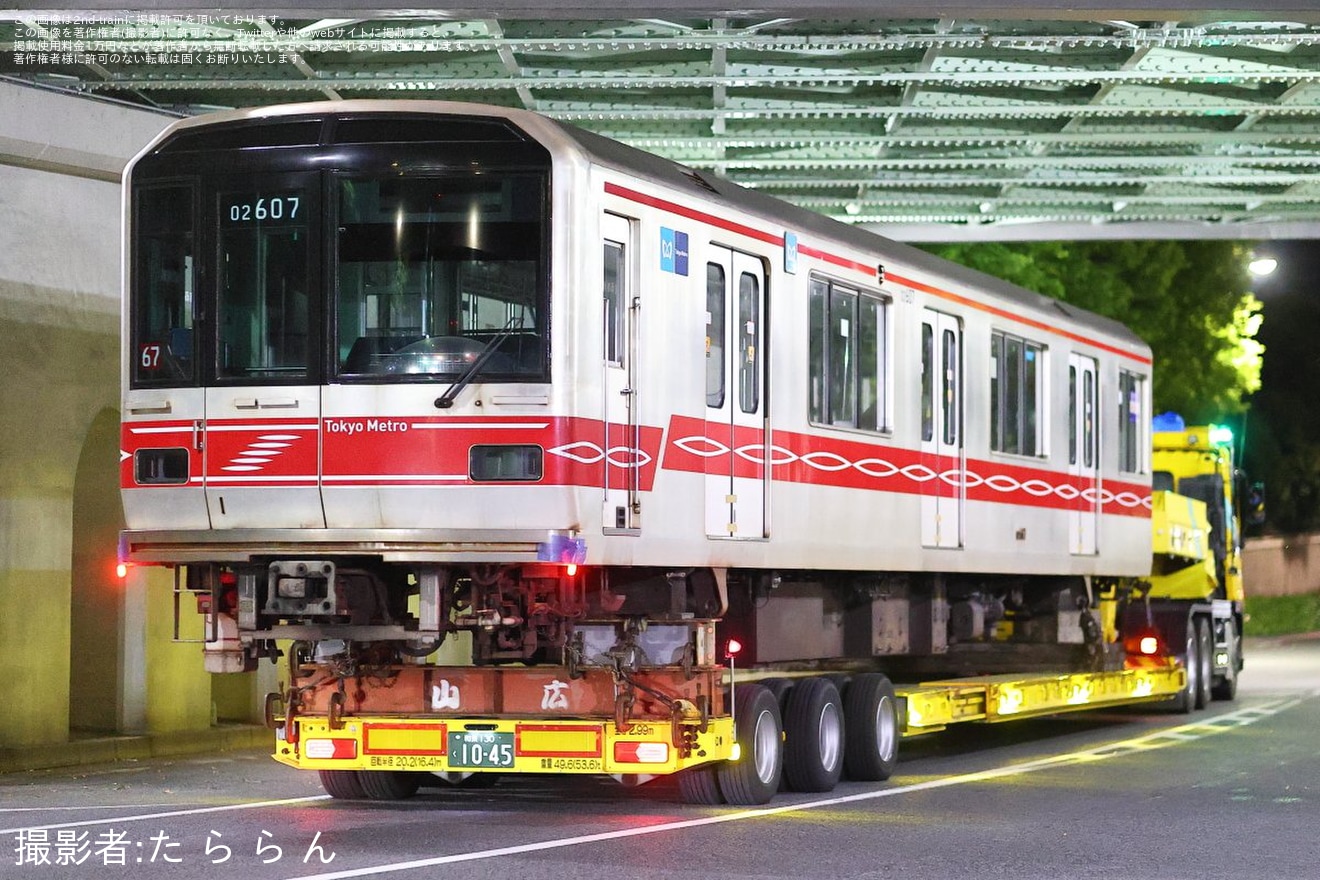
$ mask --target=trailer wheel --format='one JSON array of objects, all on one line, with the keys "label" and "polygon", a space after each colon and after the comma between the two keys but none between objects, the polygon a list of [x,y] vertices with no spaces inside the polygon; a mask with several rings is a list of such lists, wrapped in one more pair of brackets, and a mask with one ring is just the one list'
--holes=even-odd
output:
[{"label": "trailer wheel", "polygon": [[778,789],[784,765],[783,724],[778,703],[768,689],[756,684],[750,683],[735,686],[736,737],[741,753],[739,760],[721,764],[716,772],[720,791],[728,803],[738,805],[757,805],[767,803]]},{"label": "trailer wheel", "polygon": [[780,677],[775,677],[759,680],[756,683],[769,690],[780,705],[782,715],[784,708],[787,694],[791,691],[795,683],[795,679]]},{"label": "trailer wheel", "polygon": [[420,786],[420,780],[417,774],[404,771],[359,771],[357,775],[361,786],[367,798],[373,800],[400,800],[408,798],[415,794]]},{"label": "trailer wheel", "polygon": [[339,799],[358,800],[366,798],[366,794],[356,772],[349,770],[319,770],[318,775],[324,789],[332,798]]},{"label": "trailer wheel", "polygon": [[833,682],[825,678],[808,678],[799,682],[788,695],[785,714],[785,774],[792,790],[803,792],[826,792],[833,789],[841,777],[845,744],[844,714],[838,690]]},{"label": "trailer wheel", "polygon": [[1212,686],[1212,695],[1215,700],[1230,701],[1235,700],[1237,688],[1239,667],[1241,655],[1241,642],[1234,619],[1228,619],[1225,624],[1225,632],[1228,656],[1228,665],[1227,670],[1221,679]]},{"label": "trailer wheel", "polygon": [[680,795],[685,803],[695,805],[714,806],[726,803],[719,786],[715,767],[698,767],[683,771],[678,776],[678,784]]},{"label": "trailer wheel", "polygon": [[1208,706],[1212,698],[1213,670],[1213,642],[1207,618],[1201,617],[1196,620],[1197,647],[1200,670],[1195,706],[1196,709],[1202,709]]},{"label": "trailer wheel", "polygon": [[896,766],[899,743],[899,728],[896,698],[892,684],[886,676],[876,673],[857,675],[851,682],[844,699],[845,735],[845,769],[850,779],[861,781],[883,781],[891,776]]}]

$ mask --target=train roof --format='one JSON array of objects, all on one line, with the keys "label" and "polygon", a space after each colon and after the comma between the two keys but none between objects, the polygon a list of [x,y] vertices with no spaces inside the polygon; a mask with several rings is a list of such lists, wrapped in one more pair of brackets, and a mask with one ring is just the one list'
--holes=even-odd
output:
[{"label": "train roof", "polygon": [[1096,331],[1132,347],[1137,352],[1149,352],[1149,346],[1134,332],[1120,322],[936,256],[915,247],[889,239],[877,233],[849,225],[715,175],[707,174],[572,125],[550,120],[598,162],[677,189],[686,190],[706,200],[722,201],[730,206],[769,219],[798,233],[804,232],[863,251],[882,253],[886,260],[893,259],[943,281],[953,287],[972,287],[1034,313],[1048,324],[1062,318],[1079,328]]},{"label": "train roof", "polygon": [[1034,314],[1037,319],[1049,325],[1059,321],[1103,335],[1143,356],[1151,351],[1143,340],[1120,322],[946,260],[874,232],[849,225],[712,174],[707,174],[575,126],[523,109],[446,101],[357,99],[280,105],[223,112],[182,120],[169,127],[129,163],[129,168],[180,130],[208,124],[315,115],[374,113],[409,114],[482,114],[506,119],[534,139],[555,131],[590,160],[705,200],[724,204],[810,236],[883,257],[881,262],[895,260],[951,287],[970,287]]}]

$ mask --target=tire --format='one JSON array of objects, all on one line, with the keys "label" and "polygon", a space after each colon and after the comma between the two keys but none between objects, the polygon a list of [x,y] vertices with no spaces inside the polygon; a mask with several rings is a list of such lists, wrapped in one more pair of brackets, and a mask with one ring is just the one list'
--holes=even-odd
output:
[{"label": "tire", "polygon": [[861,781],[881,781],[889,779],[896,767],[900,735],[896,699],[893,687],[888,678],[881,674],[871,673],[856,676],[851,682],[844,699],[845,737],[844,766],[849,779]]},{"label": "tire", "polygon": [[725,799],[720,789],[716,769],[712,767],[698,767],[683,771],[678,776],[678,788],[683,801],[689,805],[716,806],[725,803]]},{"label": "tire", "polygon": [[358,800],[364,799],[366,795],[356,772],[349,770],[319,770],[318,775],[323,788],[334,799]]},{"label": "tire", "polygon": [[1187,672],[1187,683],[1172,701],[1172,710],[1181,715],[1186,715],[1196,707],[1196,691],[1200,689],[1201,665],[1196,656],[1196,649],[1197,643],[1195,626],[1188,620],[1187,629],[1187,644],[1177,658]]},{"label": "tire", "polygon": [[416,774],[403,771],[359,771],[357,775],[361,786],[368,799],[385,801],[406,799],[415,794],[420,786],[420,780]]},{"label": "tire", "polygon": [[1190,714],[1197,706],[1197,696],[1201,691],[1200,677],[1203,667],[1199,656],[1200,650],[1200,642],[1198,628],[1194,620],[1189,619],[1185,633],[1186,641],[1184,651],[1178,658],[1186,672],[1187,679],[1185,687],[1172,701],[1171,707],[1174,712],[1180,714]]},{"label": "tire", "polygon": [[1200,673],[1195,704],[1195,709],[1204,709],[1209,705],[1212,699],[1213,669],[1213,641],[1208,620],[1202,617],[1196,619],[1196,624],[1198,659],[1200,666]]},{"label": "tire", "polygon": [[770,691],[759,685],[749,683],[735,686],[736,737],[741,753],[739,760],[721,764],[716,771],[719,789],[727,802],[736,805],[760,805],[768,802],[778,789],[784,765],[783,724],[778,703]]},{"label": "tire", "polygon": [[787,695],[792,689],[796,680],[789,678],[775,677],[759,680],[756,683],[769,690],[779,703],[782,716]]},{"label": "tire", "polygon": [[843,771],[845,740],[844,711],[837,687],[831,680],[824,678],[808,678],[799,682],[788,695],[784,717],[785,738],[784,751],[784,772],[792,790],[802,792],[829,792],[837,785]]},{"label": "tire", "polygon": [[1212,696],[1214,700],[1231,701],[1236,697],[1242,646],[1235,620],[1230,618],[1225,624],[1225,631],[1228,655],[1228,668],[1223,677],[1212,685]]}]

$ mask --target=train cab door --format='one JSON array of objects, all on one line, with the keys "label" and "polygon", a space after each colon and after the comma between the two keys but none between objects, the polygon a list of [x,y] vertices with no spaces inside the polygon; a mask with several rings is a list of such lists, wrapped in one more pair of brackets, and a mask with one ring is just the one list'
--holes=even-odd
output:
[{"label": "train cab door", "polygon": [[313,528],[325,526],[320,487],[320,386],[316,379],[320,313],[314,297],[321,277],[316,239],[319,193],[315,175],[283,175],[227,181],[213,192],[217,261],[214,274],[215,380],[206,390],[205,488],[213,528]]},{"label": "train cab door", "polygon": [[631,222],[617,215],[605,214],[602,221],[603,243],[603,380],[605,425],[602,528],[607,531],[635,531],[641,528],[640,449],[637,374],[637,335],[639,311],[641,307]]},{"label": "train cab door", "polygon": [[922,484],[921,509],[922,544],[927,547],[958,548],[962,546],[962,515],[965,492],[962,477],[964,473],[962,415],[963,410],[962,369],[962,333],[958,318],[925,308],[921,322],[921,392],[922,410],[921,461],[930,476]]},{"label": "train cab door", "polygon": [[766,507],[767,451],[764,376],[766,272],[763,262],[748,255],[716,247],[706,267],[706,435],[714,450],[728,451],[706,458],[705,517],[708,537],[761,539],[767,536]]},{"label": "train cab door", "polygon": [[1101,502],[1099,489],[1098,366],[1094,359],[1070,352],[1068,369],[1069,429],[1069,477],[1079,492],[1078,507],[1069,511],[1069,550],[1074,555],[1093,555],[1097,553],[1097,536]]}]

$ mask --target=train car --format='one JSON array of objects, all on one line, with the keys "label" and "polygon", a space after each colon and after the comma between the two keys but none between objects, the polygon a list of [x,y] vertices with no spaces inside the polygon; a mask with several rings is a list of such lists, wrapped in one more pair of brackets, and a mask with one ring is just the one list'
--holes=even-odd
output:
[{"label": "train car", "polygon": [[[637,773],[638,728],[673,728],[653,772],[682,772],[692,798],[757,802],[775,789],[783,762],[758,724],[803,715],[765,695],[810,690],[839,716],[871,713],[855,730],[891,731],[897,717],[888,678],[1033,669],[1123,671],[1122,611],[1151,570],[1151,350],[1120,324],[529,111],[430,101],[337,101],[223,113],[172,124],[127,168],[122,466],[125,561],[172,566],[208,618],[207,666],[214,671],[248,671],[262,655],[290,654],[290,688],[270,701],[282,761],[322,771],[333,794],[397,796],[404,752],[427,758],[406,766],[456,779],[476,771]],[[729,690],[715,620],[743,646],[738,662],[756,670],[838,667],[865,677],[866,706],[847,713],[837,684]],[[346,718],[377,725],[375,764],[363,742],[338,747]],[[437,664],[433,652],[470,639],[470,667]],[[850,749],[887,767],[893,756],[874,744]],[[362,685],[368,665],[392,686]],[[745,745],[753,761],[728,761]]]}]

